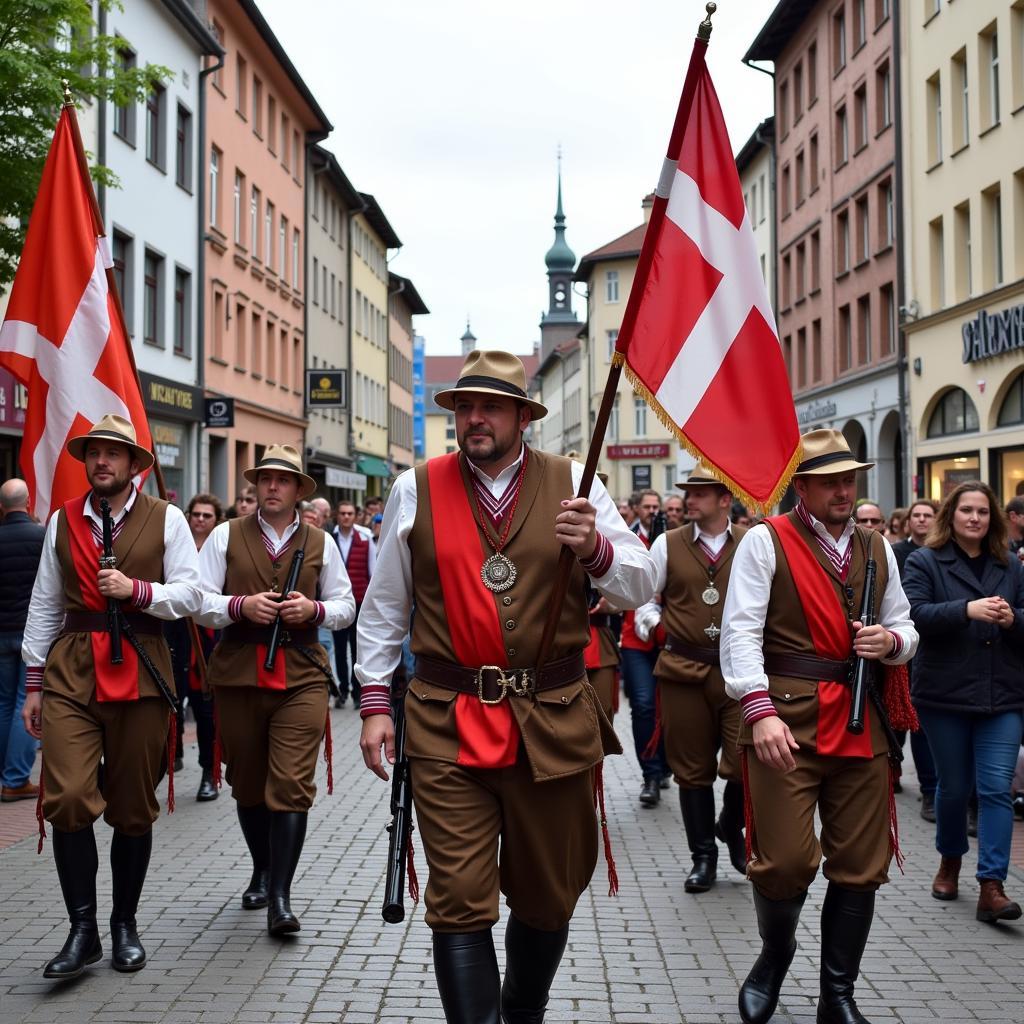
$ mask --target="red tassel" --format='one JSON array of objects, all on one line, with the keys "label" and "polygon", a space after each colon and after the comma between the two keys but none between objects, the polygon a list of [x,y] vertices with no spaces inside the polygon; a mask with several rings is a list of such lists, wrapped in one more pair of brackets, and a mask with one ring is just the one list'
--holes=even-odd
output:
[{"label": "red tassel", "polygon": [[212,757],[213,757],[213,773],[212,778],[215,788],[219,791],[222,784],[222,749],[221,736],[219,724],[219,718],[216,701],[214,703],[213,711],[214,725],[214,737]]},{"label": "red tassel", "polygon": [[45,784],[44,783],[44,766],[43,759],[41,756],[40,763],[39,789],[38,793],[35,813],[38,825],[38,834],[37,855],[41,853],[44,841],[47,836],[45,828],[45,820],[43,814],[43,805]]},{"label": "red tassel", "polygon": [[324,757],[327,767],[327,787],[328,795],[333,795],[334,784],[333,771],[333,744],[332,739],[330,709],[329,708],[326,715],[324,741]]},{"label": "red tassel", "polygon": [[889,810],[890,844],[893,855],[901,874],[905,874],[904,869],[905,858],[900,848],[897,810],[895,798],[895,783],[898,773],[898,766],[890,760],[889,765]]},{"label": "red tassel", "polygon": [[609,887],[608,896],[615,896],[619,889],[619,882],[611,845],[605,805],[603,778],[603,762],[596,766],[595,770],[594,787],[595,808],[599,810],[599,815]]},{"label": "red tassel", "polygon": [[909,675],[905,664],[885,667],[884,680],[884,694],[887,716],[893,729],[899,730],[919,731],[920,726],[916,710],[911,701],[909,685]]},{"label": "red tassel", "polygon": [[655,757],[661,740],[662,731],[661,686],[660,682],[656,685],[655,700],[655,725],[650,739],[641,756],[645,759],[650,759]]},{"label": "red tassel", "polygon": [[618,713],[620,700],[620,674],[616,669],[614,672],[614,679],[612,691],[612,698],[611,705],[613,713],[614,714]]},{"label": "red tassel", "polygon": [[407,849],[407,871],[408,889],[410,897],[414,904],[419,904],[420,888],[416,872],[413,842],[412,837],[412,829],[410,826]]},{"label": "red tassel", "polygon": [[167,744],[168,778],[167,812],[173,814],[175,807],[174,782],[174,764],[177,753],[177,714],[171,713],[169,720],[169,730]]},{"label": "red tassel", "polygon": [[752,804],[750,793],[748,766],[748,759],[749,747],[743,746],[741,750],[741,762],[744,797],[745,845],[745,856],[748,864],[753,860],[754,840],[754,822]]}]

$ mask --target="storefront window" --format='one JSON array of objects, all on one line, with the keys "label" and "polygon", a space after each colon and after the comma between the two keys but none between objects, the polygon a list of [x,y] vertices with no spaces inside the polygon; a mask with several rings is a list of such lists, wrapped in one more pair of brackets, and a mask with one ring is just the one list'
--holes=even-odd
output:
[{"label": "storefront window", "polygon": [[1010,387],[1001,405],[997,421],[997,426],[1001,427],[1024,424],[1024,372],[1021,372]]},{"label": "storefront window", "polygon": [[993,471],[993,482],[996,490],[1001,500],[1004,504],[1013,497],[1024,496],[1024,446],[992,451]]},{"label": "storefront window", "polygon": [[934,438],[977,431],[979,427],[977,409],[968,394],[962,388],[953,388],[944,395],[937,405],[928,424],[927,437]]},{"label": "storefront window", "polygon": [[[185,469],[187,458],[187,428],[183,425],[155,419],[151,419],[150,424],[155,450],[160,463],[167,491],[168,500],[182,508],[192,496],[184,493],[185,483]],[[157,491],[155,473],[151,473],[147,479],[145,487],[145,492],[156,495]]]},{"label": "storefront window", "polygon": [[961,483],[980,479],[980,458],[977,452],[958,455],[951,455],[928,460],[921,460],[921,474],[923,478],[923,496],[940,502],[957,486]]}]

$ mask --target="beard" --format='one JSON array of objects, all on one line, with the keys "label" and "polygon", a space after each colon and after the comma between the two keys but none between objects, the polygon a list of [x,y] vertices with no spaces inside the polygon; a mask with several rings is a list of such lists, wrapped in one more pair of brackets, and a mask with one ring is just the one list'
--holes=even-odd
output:
[{"label": "beard", "polygon": [[99,496],[108,498],[119,494],[128,488],[131,483],[132,477],[130,472],[126,472],[122,475],[114,474],[110,480],[104,482],[96,481],[90,477],[89,482],[95,494]]},{"label": "beard", "polygon": [[492,434],[484,436],[478,431],[471,440],[465,434],[462,440],[460,446],[465,455],[476,464],[485,465],[499,461],[506,456],[515,444],[516,437],[501,439]]}]

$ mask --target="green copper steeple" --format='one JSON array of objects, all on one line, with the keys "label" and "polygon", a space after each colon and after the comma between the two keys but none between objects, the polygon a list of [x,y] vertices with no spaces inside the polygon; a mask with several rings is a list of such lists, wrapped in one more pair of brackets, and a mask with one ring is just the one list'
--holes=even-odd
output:
[{"label": "green copper steeple", "polygon": [[565,217],[563,211],[561,173],[560,165],[561,159],[559,155],[559,162],[556,211],[554,219],[555,241],[545,256],[545,261],[549,271],[567,271],[572,273],[577,259],[565,240]]}]

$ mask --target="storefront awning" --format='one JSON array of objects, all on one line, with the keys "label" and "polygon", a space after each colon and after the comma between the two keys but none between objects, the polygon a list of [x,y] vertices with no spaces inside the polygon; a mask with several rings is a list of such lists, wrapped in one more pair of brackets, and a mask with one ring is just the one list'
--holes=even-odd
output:
[{"label": "storefront awning", "polygon": [[356,470],[360,473],[370,476],[384,478],[390,477],[391,474],[386,462],[378,457],[366,455],[359,455],[356,461]]}]

